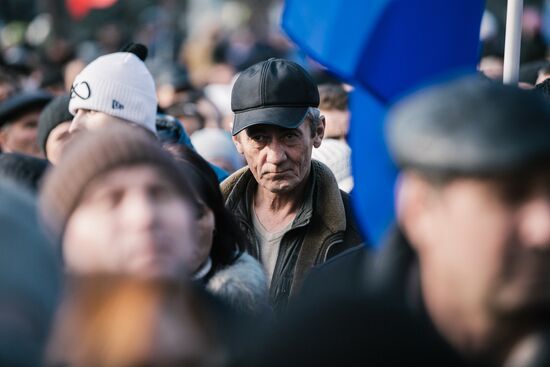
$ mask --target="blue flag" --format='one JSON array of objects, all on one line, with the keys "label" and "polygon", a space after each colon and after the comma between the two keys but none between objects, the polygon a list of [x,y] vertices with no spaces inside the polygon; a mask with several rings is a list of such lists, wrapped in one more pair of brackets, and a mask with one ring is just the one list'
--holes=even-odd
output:
[{"label": "blue flag", "polygon": [[310,56],[355,87],[351,100],[352,121],[349,139],[352,150],[352,159],[355,187],[352,193],[355,210],[362,228],[374,244],[378,243],[394,219],[393,191],[397,170],[391,161],[383,138],[383,123],[387,109],[406,94],[437,80],[461,73],[475,72],[479,53],[479,32],[484,6],[484,0],[286,0],[283,18],[283,28],[293,41]]}]

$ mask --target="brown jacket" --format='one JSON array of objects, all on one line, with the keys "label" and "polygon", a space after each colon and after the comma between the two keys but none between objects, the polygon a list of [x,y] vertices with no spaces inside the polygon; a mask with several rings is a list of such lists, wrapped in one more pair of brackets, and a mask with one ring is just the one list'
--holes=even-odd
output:
[{"label": "brown jacket", "polygon": [[[270,289],[270,297],[275,310],[281,310],[285,308],[289,298],[297,293],[308,271],[314,266],[322,263],[340,253],[362,242],[361,238],[351,211],[349,196],[339,189],[336,181],[333,175],[327,167],[321,163],[313,160],[304,203],[297,215],[289,231],[284,235],[282,239]],[[255,258],[260,259],[260,249],[254,233],[251,217],[250,205],[254,193],[257,187],[257,183],[249,169],[246,167],[233,174],[222,183],[221,187],[227,208],[235,215],[251,244],[247,250]]]}]

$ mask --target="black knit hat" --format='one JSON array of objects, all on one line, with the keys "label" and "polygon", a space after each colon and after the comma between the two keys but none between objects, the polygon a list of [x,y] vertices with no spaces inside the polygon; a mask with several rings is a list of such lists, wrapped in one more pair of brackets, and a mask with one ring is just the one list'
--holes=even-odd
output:
[{"label": "black knit hat", "polygon": [[291,61],[280,59],[270,59],[254,65],[243,71],[237,79],[232,90],[231,106],[235,116],[232,134],[236,135],[241,131],[253,125],[262,124],[276,125],[285,128],[296,128],[304,121],[309,107],[319,107],[319,94],[317,86],[309,74],[299,65]]},{"label": "black knit hat", "polygon": [[183,196],[196,206],[199,212],[202,208],[202,204],[197,201],[194,191],[181,167],[150,133],[140,127],[127,124],[117,124],[100,130],[87,132],[75,137],[67,147],[67,153],[62,158],[58,165],[51,169],[46,175],[40,197],[40,209],[42,218],[48,232],[55,240],[59,241],[65,229],[65,225],[76,207],[88,184],[96,177],[116,169],[138,165],[149,165],[162,172],[163,176],[170,180]]},{"label": "black knit hat", "polygon": [[39,119],[37,135],[37,141],[43,153],[47,156],[46,148],[46,144],[49,134],[55,127],[64,122],[72,121],[73,116],[68,109],[70,98],[69,94],[63,96],[59,96],[48,103],[41,113]]},{"label": "black knit hat", "polygon": [[424,172],[464,175],[494,175],[515,172],[529,164],[550,157],[550,103],[537,93],[483,79],[479,77],[468,77],[426,89],[406,99],[393,108],[388,118],[387,135],[390,150],[398,164],[404,168],[411,168]]}]

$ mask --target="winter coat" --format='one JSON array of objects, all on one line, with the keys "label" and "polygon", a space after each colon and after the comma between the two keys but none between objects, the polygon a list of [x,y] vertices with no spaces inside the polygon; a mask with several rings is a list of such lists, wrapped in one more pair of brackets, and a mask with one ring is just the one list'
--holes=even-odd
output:
[{"label": "winter coat", "polygon": [[[311,339],[307,345],[316,345],[314,352],[299,352],[308,349],[301,345],[285,345],[285,354],[270,345],[272,355],[261,355],[260,360],[268,360],[275,365],[279,362],[274,355],[297,355],[293,361],[285,360],[285,366],[315,366],[323,362],[330,366],[332,361],[338,361],[338,365],[358,365],[353,361],[368,361],[375,365],[468,366],[483,367],[483,362],[468,360],[450,345],[436,329],[425,305],[421,290],[419,258],[400,229],[392,228],[377,254],[370,253],[363,245],[348,251],[313,269],[304,286],[304,292],[297,303],[299,307],[293,312],[295,318],[300,320],[300,329],[315,327],[315,318],[323,321],[321,330],[308,331]],[[517,365],[533,367],[550,366],[550,334],[546,325],[539,323],[539,329],[530,330],[518,343],[509,346],[511,354],[503,365]],[[377,303],[383,307],[375,319],[368,317]],[[389,351],[390,355],[385,357],[384,362],[377,363],[372,359],[383,355],[384,351]],[[322,305],[325,309],[311,316],[312,305]],[[302,337],[291,327],[288,333],[298,340]],[[405,336],[413,341],[397,342],[396,335]],[[361,329],[355,329],[355,325],[368,325],[361,336]],[[379,318],[383,327],[376,331],[375,324]],[[286,335],[276,334],[277,338],[284,340]],[[371,350],[365,349],[365,345],[377,346]],[[521,362],[511,361],[515,357],[521,357]],[[296,319],[288,322],[289,326],[296,323]],[[401,357],[404,361],[397,363]],[[308,316],[310,321],[304,320]]]},{"label": "winter coat", "polygon": [[[303,205],[296,216],[289,230],[282,238],[270,288],[270,300],[276,312],[285,309],[290,296],[297,294],[308,271],[314,266],[362,242],[360,235],[351,212],[349,195],[339,189],[334,176],[324,164],[313,160]],[[227,208],[233,213],[251,244],[247,250],[255,259],[260,259],[260,250],[251,219],[251,205],[253,195],[257,188],[257,183],[247,166],[231,175],[221,186]]]},{"label": "winter coat", "polygon": [[315,281],[317,293],[308,293],[306,297],[298,297],[287,312],[266,334],[247,338],[251,341],[234,366],[288,366],[428,366],[463,367],[470,366],[461,357],[437,332],[422,308],[419,285],[416,281],[418,270],[414,253],[402,240],[401,236],[394,236],[381,251],[385,252],[380,259],[362,247],[357,247],[342,254],[321,265],[312,272],[309,281]]}]

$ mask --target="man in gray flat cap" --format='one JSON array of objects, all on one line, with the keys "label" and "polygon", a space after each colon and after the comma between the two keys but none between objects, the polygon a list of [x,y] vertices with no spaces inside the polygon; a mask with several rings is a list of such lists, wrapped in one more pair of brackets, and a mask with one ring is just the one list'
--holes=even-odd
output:
[{"label": "man in gray flat cap", "polygon": [[[540,96],[532,92],[473,77],[468,77],[421,91],[394,107],[389,116],[386,133],[391,153],[402,170],[397,185],[397,227],[375,258],[369,261],[362,250],[354,250],[335,258],[314,271],[326,296],[328,288],[338,288],[341,295],[321,301],[312,297],[305,301],[304,312],[296,316],[300,330],[290,328],[289,335],[277,335],[283,346],[285,356],[315,362],[338,360],[343,365],[350,361],[364,360],[376,350],[392,359],[407,358],[412,366],[411,355],[421,353],[424,362],[437,360],[437,351],[410,348],[420,336],[420,328],[395,317],[397,310],[423,325],[433,325],[434,331],[467,360],[498,366],[550,366],[550,142],[550,105]],[[305,337],[299,332],[317,324],[320,317],[324,321],[323,329]],[[398,346],[394,341],[402,335],[416,335]],[[290,345],[300,339],[316,348],[309,352],[302,343]],[[383,303],[383,312],[377,312],[376,303]],[[299,364],[287,359],[287,366]],[[271,356],[262,355],[262,360],[270,360]],[[281,345],[272,348],[280,353]],[[362,322],[366,327],[357,329]]]},{"label": "man in gray flat cap", "polygon": [[418,258],[422,298],[431,320],[442,335],[460,351],[498,365],[513,358],[512,349],[527,335],[547,327],[550,320],[550,169],[550,107],[545,100],[531,92],[474,78],[466,79],[419,93],[396,108],[390,118],[387,131],[389,145],[395,159],[402,169],[397,195],[399,225]]}]

